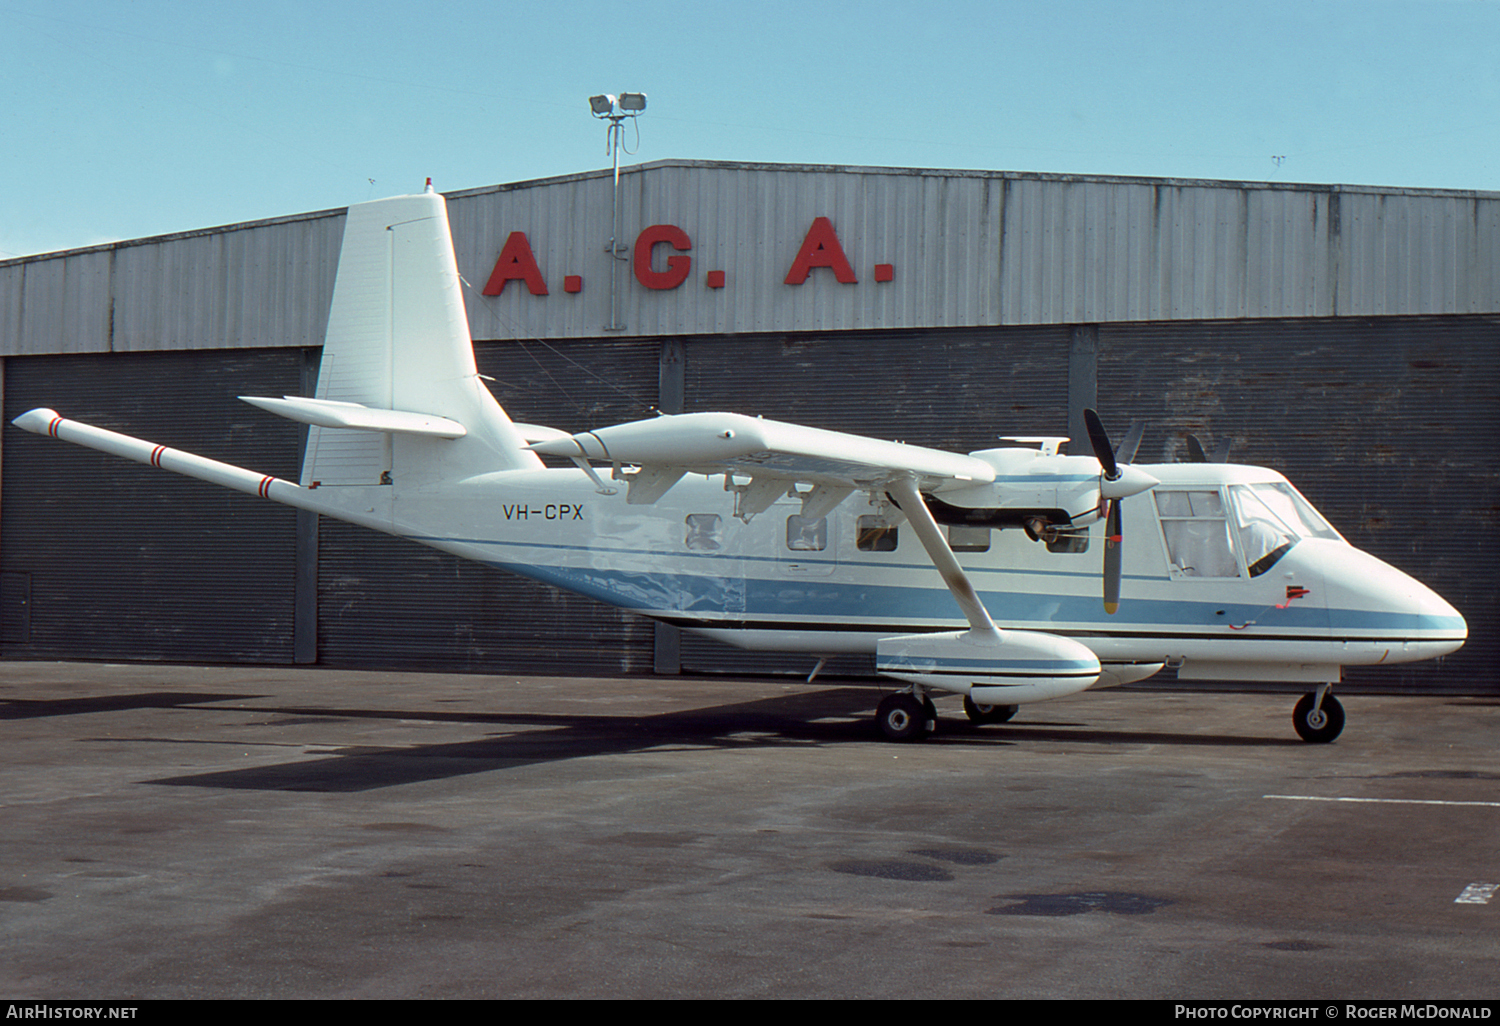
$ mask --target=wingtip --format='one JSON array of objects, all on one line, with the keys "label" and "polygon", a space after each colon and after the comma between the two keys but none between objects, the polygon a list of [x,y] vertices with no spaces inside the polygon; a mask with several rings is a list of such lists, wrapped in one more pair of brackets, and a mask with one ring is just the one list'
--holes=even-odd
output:
[{"label": "wingtip", "polygon": [[56,411],[49,408],[35,408],[20,415],[11,422],[16,426],[28,431],[40,434],[45,434],[51,424],[60,419],[60,415]]}]

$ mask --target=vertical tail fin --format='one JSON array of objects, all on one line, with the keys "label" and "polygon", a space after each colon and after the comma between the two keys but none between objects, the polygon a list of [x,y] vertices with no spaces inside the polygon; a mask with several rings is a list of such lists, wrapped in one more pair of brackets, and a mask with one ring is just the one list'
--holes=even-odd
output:
[{"label": "vertical tail fin", "polygon": [[317,399],[444,418],[461,423],[467,432],[460,438],[438,438],[397,432],[311,426],[302,473],[302,485],[423,484],[497,470],[540,468],[541,464],[477,374],[443,196],[429,193],[375,201],[349,207],[316,393]]}]

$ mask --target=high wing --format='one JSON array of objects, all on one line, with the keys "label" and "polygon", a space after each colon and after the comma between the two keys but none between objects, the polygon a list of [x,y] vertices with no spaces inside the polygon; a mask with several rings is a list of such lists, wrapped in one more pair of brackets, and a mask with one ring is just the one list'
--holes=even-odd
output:
[{"label": "high wing", "polygon": [[896,480],[913,480],[922,491],[934,492],[989,483],[996,477],[993,465],[971,456],[731,413],[716,412],[673,415],[622,424],[530,445],[529,449],[542,454],[572,458],[581,465],[588,460],[640,465],[640,471],[622,475],[631,487],[626,500],[634,504],[652,504],[686,473],[727,474],[751,480],[740,493],[740,516],[747,518],[763,511],[799,482],[814,488],[804,496],[804,515],[823,516],[856,489],[880,489]]}]

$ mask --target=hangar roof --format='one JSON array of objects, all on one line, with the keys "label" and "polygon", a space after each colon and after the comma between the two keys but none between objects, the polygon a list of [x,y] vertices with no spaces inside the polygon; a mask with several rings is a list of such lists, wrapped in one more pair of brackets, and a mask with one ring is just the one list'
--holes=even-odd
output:
[{"label": "hangar roof", "polygon": [[[621,169],[619,259],[611,261],[612,191],[609,169],[446,194],[473,335],[482,339],[641,336],[1137,321],[1500,313],[1500,192],[942,170],[664,160]],[[0,354],[320,345],[323,338],[344,214],[333,209],[0,262]]]}]

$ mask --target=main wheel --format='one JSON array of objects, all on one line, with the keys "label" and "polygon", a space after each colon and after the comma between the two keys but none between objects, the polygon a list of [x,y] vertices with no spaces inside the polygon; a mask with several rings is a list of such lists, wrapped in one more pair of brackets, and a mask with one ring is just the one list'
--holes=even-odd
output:
[{"label": "main wheel", "polygon": [[1328,743],[1338,737],[1345,725],[1345,713],[1339,701],[1332,694],[1325,694],[1320,708],[1314,713],[1315,694],[1310,693],[1303,696],[1295,705],[1293,715],[1294,728],[1299,736],[1305,741],[1313,743]]},{"label": "main wheel", "polygon": [[887,696],[878,704],[876,716],[877,724],[887,739],[894,741],[906,741],[919,740],[929,732],[932,720],[924,703],[908,693],[896,693]]},{"label": "main wheel", "polygon": [[990,724],[1007,722],[1014,716],[1018,709],[1017,705],[982,705],[976,703],[966,694],[963,699],[963,708],[970,721],[976,724]]}]

